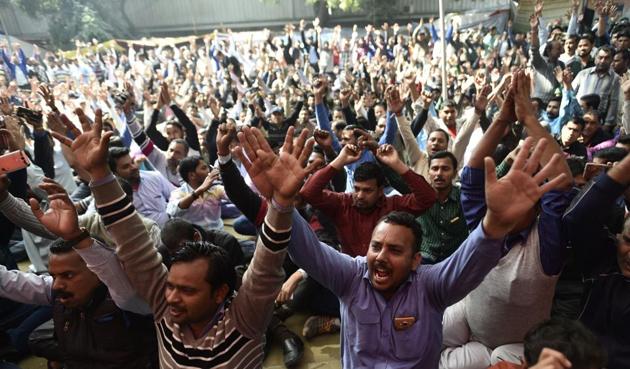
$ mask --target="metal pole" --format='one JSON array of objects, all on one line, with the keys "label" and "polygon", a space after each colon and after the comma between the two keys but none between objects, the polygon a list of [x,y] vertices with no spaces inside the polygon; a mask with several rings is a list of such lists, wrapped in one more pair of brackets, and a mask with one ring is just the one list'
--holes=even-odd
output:
[{"label": "metal pole", "polygon": [[445,20],[443,0],[438,0],[439,4],[440,29],[440,33],[442,48],[442,61],[441,65],[442,73],[442,96],[443,100],[447,100],[448,96],[447,89],[447,75],[446,62],[447,64],[446,55],[446,51],[447,43],[445,37],[446,33],[445,26]]}]

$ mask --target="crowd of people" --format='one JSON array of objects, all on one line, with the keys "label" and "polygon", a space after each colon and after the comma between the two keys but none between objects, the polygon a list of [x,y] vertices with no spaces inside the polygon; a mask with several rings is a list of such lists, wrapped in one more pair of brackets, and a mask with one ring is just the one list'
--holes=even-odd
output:
[{"label": "crowd of people", "polygon": [[[0,155],[24,151],[31,165],[10,172],[7,157],[0,157],[0,368],[15,368],[19,359],[31,354],[45,358],[49,368],[260,368],[272,345],[279,345],[287,368],[300,366],[306,338],[339,332],[342,368],[494,369],[630,369],[630,39],[630,20],[619,17],[615,4],[598,0],[593,9],[573,0],[568,20],[545,22],[543,1],[537,1],[527,33],[482,26],[463,30],[457,21],[450,22],[442,40],[433,19],[412,24],[354,27],[350,36],[338,25],[325,38],[319,20],[287,25],[283,32],[262,31],[262,41],[218,33],[178,45],[166,42],[150,47],[130,42],[125,50],[78,42],[74,59],[38,49],[28,58],[16,43],[10,52],[3,43],[0,73]],[[283,321],[296,312],[308,315],[301,332],[292,332]],[[25,251],[31,270],[19,271],[16,262]],[[442,82],[441,57],[447,55],[447,80]]]}]

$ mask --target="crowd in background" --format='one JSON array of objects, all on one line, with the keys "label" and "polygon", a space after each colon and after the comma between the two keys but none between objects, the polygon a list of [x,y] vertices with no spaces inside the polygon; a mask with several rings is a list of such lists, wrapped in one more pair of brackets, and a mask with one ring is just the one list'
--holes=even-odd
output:
[{"label": "crowd in background", "polygon": [[[18,44],[0,44],[0,153],[27,152],[31,165],[0,177],[0,359],[15,360],[30,354],[45,357],[52,368],[260,367],[272,344],[280,345],[287,368],[301,364],[304,339],[340,331],[343,368],[630,368],[630,187],[630,20],[620,17],[613,2],[597,1],[593,10],[574,0],[567,19],[544,22],[542,1],[537,2],[526,34],[496,27],[460,29],[458,21],[449,21],[442,40],[434,18],[417,23],[356,26],[349,32],[338,25],[324,38],[319,20],[286,25],[283,31],[262,30],[262,40],[226,32],[178,44],[161,40],[156,46],[130,42],[125,49],[77,41],[75,59],[37,49],[27,57]],[[295,311],[309,315],[302,332],[293,332],[282,322]],[[30,271],[18,273],[16,260],[27,254]],[[442,81],[441,59],[445,48],[448,80]],[[14,365],[0,361],[0,369]]]}]

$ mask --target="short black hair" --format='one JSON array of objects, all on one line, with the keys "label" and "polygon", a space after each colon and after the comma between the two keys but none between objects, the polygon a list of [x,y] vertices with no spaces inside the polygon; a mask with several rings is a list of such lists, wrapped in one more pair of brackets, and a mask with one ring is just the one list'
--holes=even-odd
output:
[{"label": "short black hair", "polygon": [[617,147],[608,147],[610,148],[605,148],[598,151],[593,154],[593,158],[599,158],[603,159],[607,162],[613,163],[622,161],[628,154],[628,151],[623,148]]},{"label": "short black hair", "polygon": [[179,138],[172,140],[171,143],[180,144],[184,146],[187,154],[190,148],[190,146],[186,140],[184,139]]},{"label": "short black hair", "polygon": [[409,228],[412,232],[414,236],[414,243],[413,247],[416,253],[421,251],[422,238],[423,234],[421,225],[417,222],[415,217],[411,214],[406,212],[400,211],[393,211],[386,215],[381,218],[377,224],[383,223],[392,224],[403,226]]},{"label": "short black hair", "polygon": [[184,126],[178,121],[176,120],[168,120],[167,122],[166,120],[165,126],[172,125],[177,127],[183,132],[185,132]]},{"label": "short black hair", "polygon": [[572,369],[582,369],[601,368],[606,365],[606,354],[596,336],[585,327],[581,322],[564,318],[552,318],[536,325],[527,333],[524,339],[524,354],[526,362],[530,366],[535,365],[538,361],[540,354],[544,348],[552,349],[560,352],[573,364]]},{"label": "short black hair", "polygon": [[581,97],[580,100],[584,101],[585,104],[590,108],[594,110],[598,110],[601,99],[599,95],[595,94],[586,94]]},{"label": "short black hair", "polygon": [[560,96],[554,95],[554,96],[550,98],[547,104],[548,106],[548,103],[554,101],[560,103],[562,99],[562,97]]},{"label": "short black hair", "polygon": [[190,173],[194,173],[198,165],[202,160],[201,156],[196,155],[190,156],[185,158],[181,160],[178,167],[178,171],[181,177],[181,179],[187,183],[189,183],[188,177]]},{"label": "short black hair", "polygon": [[171,218],[162,227],[160,235],[162,243],[170,252],[174,252],[181,248],[181,241],[193,241],[194,239],[195,228],[193,224],[181,218]]},{"label": "short black hair", "polygon": [[604,52],[608,54],[610,54],[611,57],[614,57],[615,53],[615,49],[610,46],[606,45],[603,45],[598,48],[596,55],[603,51]]},{"label": "short black hair", "polygon": [[130,152],[128,148],[124,147],[110,147],[108,153],[108,164],[110,169],[113,173],[117,173],[116,169],[117,165],[116,164],[118,159],[125,156],[129,155]]},{"label": "short black hair", "polygon": [[594,44],[594,38],[593,34],[586,32],[579,35],[579,41],[584,40],[582,39],[587,40],[592,44]]},{"label": "short black hair", "polygon": [[429,134],[427,138],[427,140],[429,136],[435,132],[439,132],[443,134],[445,137],[447,144],[449,143],[450,137],[449,133],[447,133],[444,129],[439,128],[432,130]]},{"label": "short black hair", "polygon": [[355,171],[353,176],[354,182],[363,182],[369,180],[375,179],[379,187],[384,186],[386,182],[385,176],[382,170],[379,165],[373,162],[365,162],[358,166]]},{"label": "short black hair", "polygon": [[450,99],[448,99],[444,101],[441,108],[442,109],[449,107],[451,107],[457,109],[457,104],[454,100]]},{"label": "short black hair", "polygon": [[579,125],[583,129],[585,125],[585,122],[583,118],[577,115],[574,115],[571,120],[568,121],[573,123]]},{"label": "short black hair", "polygon": [[567,163],[571,172],[573,178],[577,177],[579,175],[583,174],[585,167],[586,163],[586,159],[584,158],[579,157],[575,156],[570,156],[566,158]]},{"label": "short black hair", "polygon": [[446,158],[450,159],[454,171],[457,171],[458,166],[458,162],[455,156],[451,152],[447,151],[443,150],[445,151],[439,151],[430,156],[429,161],[429,166],[431,165],[431,161],[435,159],[439,159]]},{"label": "short black hair", "polygon": [[57,239],[50,245],[49,250],[50,253],[55,255],[59,255],[68,253],[75,250],[75,249],[64,240],[60,238],[58,239]]},{"label": "short black hair", "polygon": [[225,250],[218,246],[206,241],[189,241],[173,255],[171,260],[173,265],[177,263],[185,263],[194,261],[198,259],[206,259],[208,263],[208,267],[206,281],[215,289],[220,287],[225,284],[229,287],[228,296],[235,290],[236,284],[236,274],[233,263]]},{"label": "short black hair", "polygon": [[622,60],[627,61],[629,61],[630,59],[630,50],[626,49],[620,49],[622,50],[618,50],[615,55],[620,54],[622,58]]}]

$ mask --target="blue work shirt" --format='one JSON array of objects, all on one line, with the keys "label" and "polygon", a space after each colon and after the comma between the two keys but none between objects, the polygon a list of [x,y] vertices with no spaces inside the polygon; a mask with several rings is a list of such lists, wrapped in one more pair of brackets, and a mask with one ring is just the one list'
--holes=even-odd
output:
[{"label": "blue work shirt", "polygon": [[[363,368],[396,369],[400,368],[433,369],[438,367],[442,343],[442,319],[445,308],[461,299],[480,284],[486,275],[499,262],[503,240],[488,239],[480,225],[474,230],[455,253],[442,262],[434,265],[421,265],[413,272],[388,301],[371,285],[366,258],[345,255],[320,242],[305,220],[294,211],[289,253],[294,262],[321,284],[332,291],[340,299],[341,321],[341,352],[343,368]],[[414,318],[414,323],[405,329],[395,330],[395,318]]]}]

